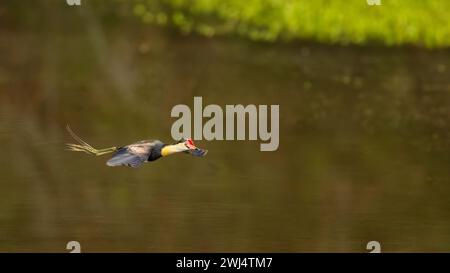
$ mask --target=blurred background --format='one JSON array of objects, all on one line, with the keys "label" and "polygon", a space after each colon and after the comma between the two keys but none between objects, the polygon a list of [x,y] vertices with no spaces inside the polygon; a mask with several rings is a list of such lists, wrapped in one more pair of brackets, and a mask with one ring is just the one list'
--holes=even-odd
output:
[{"label": "blurred background", "polygon": [[[278,0],[187,0],[81,1],[81,6],[70,6],[63,0],[20,1],[4,0],[0,3],[0,225],[0,251],[64,252],[67,241],[79,240],[83,251],[202,252],[301,252],[305,251],[366,252],[367,241],[379,240],[383,251],[450,251],[450,15],[450,2],[445,0],[381,0],[382,6],[369,6],[365,0],[338,1]],[[66,124],[92,145],[100,148],[125,145],[141,139],[155,138],[171,142],[170,128],[175,119],[169,117],[173,105],[184,103],[193,107],[193,96],[203,96],[203,104],[280,104],[280,146],[277,152],[259,152],[259,141],[197,141],[198,146],[209,149],[209,155],[202,159],[179,155],[152,163],[138,169],[106,167],[107,156],[99,158],[65,151],[64,143],[72,141],[65,130]]]}]

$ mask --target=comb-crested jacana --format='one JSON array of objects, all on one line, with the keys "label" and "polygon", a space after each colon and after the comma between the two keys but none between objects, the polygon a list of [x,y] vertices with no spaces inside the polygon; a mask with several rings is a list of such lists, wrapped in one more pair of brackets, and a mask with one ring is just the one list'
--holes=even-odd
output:
[{"label": "comb-crested jacana", "polygon": [[166,144],[159,140],[145,140],[121,147],[112,147],[104,149],[96,149],[84,141],[79,137],[67,126],[67,130],[70,134],[79,144],[68,143],[67,146],[68,150],[84,152],[89,154],[98,156],[114,152],[112,158],[108,160],[106,164],[109,166],[126,166],[135,168],[140,166],[146,162],[154,161],[160,158],[173,154],[182,152],[190,154],[194,156],[201,157],[206,155],[208,151],[199,148],[195,146],[193,141],[190,138],[174,144]]}]

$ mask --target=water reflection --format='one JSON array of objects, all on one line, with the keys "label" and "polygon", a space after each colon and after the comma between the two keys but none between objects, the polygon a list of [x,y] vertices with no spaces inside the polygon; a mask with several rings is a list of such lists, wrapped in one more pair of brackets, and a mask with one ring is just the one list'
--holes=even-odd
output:
[{"label": "water reflection", "polygon": [[[41,10],[47,15],[36,33],[29,24],[1,30],[0,45],[0,141],[3,155],[0,159],[0,251],[65,251],[66,242],[73,240],[81,242],[83,251],[364,251],[367,241],[379,240],[384,251],[448,251],[450,246],[449,163],[450,52],[403,48],[396,49],[333,47],[309,44],[269,45],[230,39],[208,39],[180,36],[171,32],[148,28],[125,18],[120,23],[112,23],[92,11],[76,13],[64,9],[58,14],[47,9]],[[276,152],[260,153],[259,142],[237,141],[198,142],[210,151],[205,159],[177,156],[135,169],[105,167],[105,158],[96,158],[64,151],[64,145],[69,139],[64,129],[67,122],[93,145],[104,147],[127,144],[137,140],[155,137],[170,142],[170,108],[179,103],[191,105],[193,96],[202,96],[205,104],[280,104],[280,149]],[[67,22],[74,22],[69,32],[65,26]]]}]

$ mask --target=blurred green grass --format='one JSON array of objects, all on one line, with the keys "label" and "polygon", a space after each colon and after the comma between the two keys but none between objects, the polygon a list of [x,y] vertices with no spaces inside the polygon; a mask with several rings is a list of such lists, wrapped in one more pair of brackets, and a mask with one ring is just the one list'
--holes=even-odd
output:
[{"label": "blurred green grass", "polygon": [[364,0],[253,0],[134,0],[134,14],[140,17],[144,23],[175,27],[185,34],[198,33],[209,37],[217,35],[235,35],[242,36],[259,41],[275,41],[308,40],[333,44],[356,44],[360,45],[375,44],[390,46],[409,44],[431,48],[450,46],[450,0],[381,0],[382,6],[371,6]]}]

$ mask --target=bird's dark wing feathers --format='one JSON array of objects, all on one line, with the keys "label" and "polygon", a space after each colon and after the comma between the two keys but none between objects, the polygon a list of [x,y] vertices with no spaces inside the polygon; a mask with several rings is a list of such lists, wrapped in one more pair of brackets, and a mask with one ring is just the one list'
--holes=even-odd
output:
[{"label": "bird's dark wing feathers", "polygon": [[126,146],[118,149],[118,150],[113,156],[107,163],[108,166],[127,166],[135,168],[140,166],[147,161],[153,149],[160,148],[164,145],[161,141],[157,140],[144,140]]},{"label": "bird's dark wing feathers", "polygon": [[131,167],[136,168],[143,164],[147,159],[148,157],[146,154],[142,153],[135,153],[127,147],[122,147],[124,148],[119,148],[119,150],[115,153],[111,159],[107,161],[107,165],[110,166],[127,166]]}]

